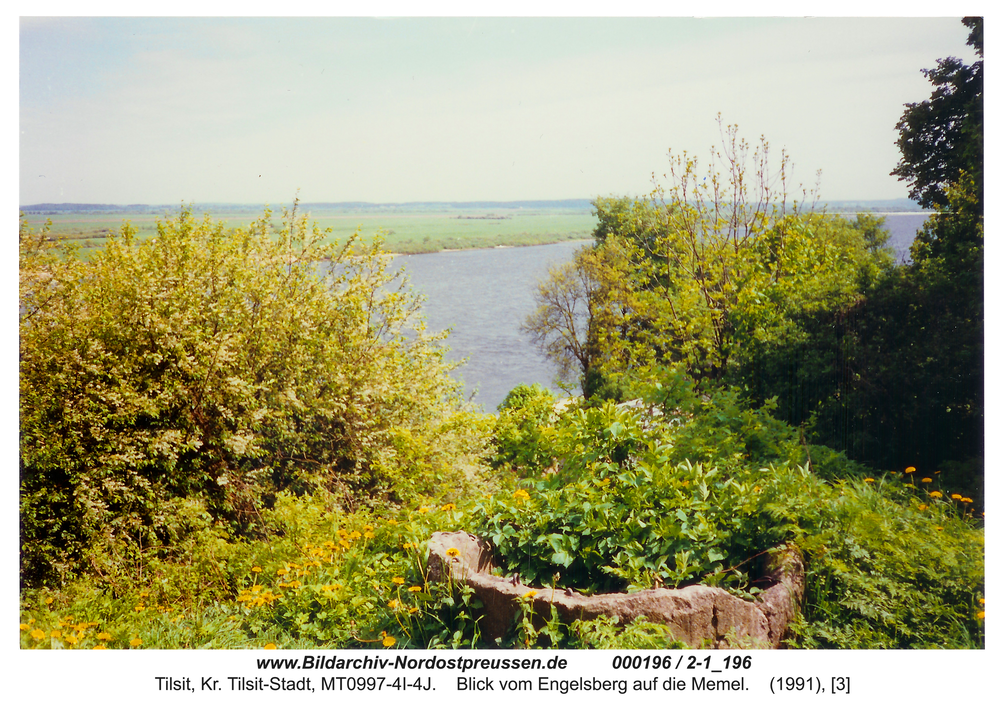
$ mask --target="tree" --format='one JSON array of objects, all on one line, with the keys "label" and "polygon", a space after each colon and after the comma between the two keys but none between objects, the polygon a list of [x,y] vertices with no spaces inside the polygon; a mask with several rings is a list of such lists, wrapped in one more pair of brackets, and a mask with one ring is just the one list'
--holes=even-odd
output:
[{"label": "tree", "polygon": [[[909,465],[940,472],[955,488],[981,495],[984,445],[984,383],[983,186],[982,60],[969,67],[952,58],[939,61],[937,69],[925,71],[936,87],[929,101],[908,105],[899,123],[901,162],[893,173],[912,183],[911,197],[934,210],[911,245],[912,263],[877,282],[868,295],[838,321],[838,331],[846,339],[839,404],[829,406],[819,420],[832,438],[855,457],[886,471]],[[962,22],[970,28],[969,42],[982,57],[982,18],[967,18]]]},{"label": "tree", "polygon": [[[830,387],[835,355],[831,350],[821,370],[794,361],[810,344],[836,348],[837,340],[828,336],[834,311],[852,304],[868,281],[878,277],[890,260],[882,249],[886,239],[877,222],[863,217],[853,222],[804,209],[788,195],[789,159],[784,153],[772,172],[768,144],[763,138],[753,148],[731,127],[725,130],[722,149],[714,152],[706,175],[699,174],[697,159],[671,155],[671,188],[659,187],[646,198],[598,198],[594,203],[598,222],[591,260],[604,262],[600,277],[593,274],[593,265],[579,258],[540,286],[540,305],[529,321],[544,320],[549,341],[570,336],[569,315],[554,316],[552,312],[569,307],[552,304],[551,291],[567,289],[559,282],[585,276],[591,285],[574,287],[578,304],[571,325],[577,344],[545,347],[551,357],[570,347],[587,351],[574,356],[588,396],[593,395],[597,379],[612,396],[652,381],[665,367],[680,365],[699,383],[737,383],[748,388],[762,404],[771,390],[789,403],[782,409],[799,422],[819,400],[815,393],[791,409],[793,394],[787,386],[788,365],[795,363],[796,376],[807,368],[811,383],[823,374],[825,389]],[[564,356],[563,370],[569,369],[574,357]]]},{"label": "tree", "polygon": [[896,127],[899,133],[897,144],[901,152],[900,162],[892,173],[910,184],[910,197],[926,208],[947,205],[946,186],[957,182],[962,171],[968,173],[978,188],[977,197],[982,201],[983,166],[983,17],[966,17],[963,22],[970,30],[967,44],[973,47],[980,59],[970,66],[953,57],[938,60],[936,68],[922,70],[935,88],[930,98],[919,103],[908,103]]},{"label": "tree", "polygon": [[377,245],[364,245],[356,235],[341,245],[322,245],[327,235],[293,209],[276,228],[267,214],[247,228],[229,231],[207,217],[199,221],[188,211],[158,224],[155,237],[140,241],[128,224],[87,261],[21,226],[20,432],[22,579],[36,583],[78,569],[85,560],[102,571],[136,550],[169,547],[186,528],[182,515],[193,510],[223,521],[236,534],[254,534],[259,510],[281,490],[306,491],[322,484],[347,504],[403,499],[422,489],[423,471],[439,472],[435,482],[446,484],[447,451],[459,417],[455,383],[449,379],[440,336],[426,335],[418,314],[418,300],[390,270]]},{"label": "tree", "polygon": [[585,395],[590,396],[602,345],[609,334],[613,334],[634,311],[635,300],[626,268],[627,260],[616,246],[607,246],[577,250],[571,262],[550,269],[547,278],[540,282],[535,292],[536,308],[524,321],[522,328],[557,366],[557,380],[571,386],[574,378],[579,378]]}]

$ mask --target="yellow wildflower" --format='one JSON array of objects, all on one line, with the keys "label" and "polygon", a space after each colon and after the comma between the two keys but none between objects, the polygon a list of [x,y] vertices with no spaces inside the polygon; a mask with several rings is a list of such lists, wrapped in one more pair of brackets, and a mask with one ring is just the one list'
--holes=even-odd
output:
[{"label": "yellow wildflower", "polygon": [[96,636],[98,640],[106,641],[111,639],[111,635],[109,633],[105,632],[101,632]]},{"label": "yellow wildflower", "polygon": [[452,547],[453,548],[449,548],[446,552],[446,555],[450,557],[457,557],[460,555],[460,551],[456,548]]},{"label": "yellow wildflower", "polygon": [[408,591],[413,592],[419,592],[422,590],[421,586],[417,585],[416,585],[409,587]]},{"label": "yellow wildflower", "polygon": [[270,642],[266,644],[265,644],[263,648],[263,649],[268,650],[273,650],[277,649],[276,643]]},{"label": "yellow wildflower", "polygon": [[955,500],[962,500],[962,496],[960,494],[956,493],[955,493],[951,495],[951,498]]},{"label": "yellow wildflower", "polygon": [[402,585],[405,581],[402,577],[393,577],[391,582],[398,585]]},{"label": "yellow wildflower", "polygon": [[143,612],[145,609],[145,605],[141,604],[134,606],[134,608],[135,612],[140,613],[138,612]]},{"label": "yellow wildflower", "polygon": [[283,568],[281,568],[277,570],[276,575],[280,577],[285,575],[289,573],[287,569]]},{"label": "yellow wildflower", "polygon": [[875,478],[867,477],[865,479],[864,477],[864,482],[869,483],[873,483]]},{"label": "yellow wildflower", "polygon": [[262,571],[261,567],[257,566],[253,566],[251,569],[251,572],[256,573],[261,573]]},{"label": "yellow wildflower", "polygon": [[30,629],[30,625],[23,623],[21,623],[19,627],[21,631],[26,631]]},{"label": "yellow wildflower", "polygon": [[980,605],[985,605],[985,598],[980,598],[979,597],[978,602]]},{"label": "yellow wildflower", "polygon": [[30,635],[33,639],[37,640],[41,640],[45,638],[47,634],[43,630],[39,629],[35,629],[31,631]]},{"label": "yellow wildflower", "polygon": [[532,598],[536,596],[537,595],[537,591],[533,589],[526,592],[523,597],[526,598]]},{"label": "yellow wildflower", "polygon": [[52,604],[54,600],[52,597],[48,597],[44,601],[46,605],[50,605]]},{"label": "yellow wildflower", "polygon": [[922,511],[926,509],[927,507],[927,505],[922,503],[918,506],[918,510]]},{"label": "yellow wildflower", "polygon": [[930,483],[934,480],[933,479],[929,477],[925,477],[921,479],[922,484],[923,483]]},{"label": "yellow wildflower", "polygon": [[91,649],[96,650],[105,650],[107,649],[105,645],[103,644],[98,644]]},{"label": "yellow wildflower", "polygon": [[912,466],[909,467],[907,467],[904,471],[904,473],[908,474],[916,472],[916,468]]},{"label": "yellow wildflower", "polygon": [[349,539],[357,539],[361,537],[362,535],[360,531],[354,530],[348,536]]},{"label": "yellow wildflower", "polygon": [[392,647],[396,642],[395,638],[391,636],[386,635],[381,642],[384,647]]},{"label": "yellow wildflower", "polygon": [[138,637],[131,639],[129,643],[131,647],[138,647],[142,645],[142,639]]},{"label": "yellow wildflower", "polygon": [[387,604],[390,609],[395,609],[399,606],[399,602],[397,599],[393,599],[387,602]]},{"label": "yellow wildflower", "polygon": [[52,638],[60,639],[62,636],[62,632],[59,630],[52,630],[50,634]]},{"label": "yellow wildflower", "polygon": [[68,644],[73,645],[77,644],[78,640],[76,636],[72,635],[66,635],[65,640]]},{"label": "yellow wildflower", "polygon": [[414,606],[414,607],[409,608],[408,613],[410,614],[414,614],[418,612],[419,608]]},{"label": "yellow wildflower", "polygon": [[962,502],[971,503],[973,502],[973,499],[968,497],[962,497],[961,500]]},{"label": "yellow wildflower", "polygon": [[363,536],[367,539],[371,539],[375,537],[374,533],[370,531],[366,531]]},{"label": "yellow wildflower", "polygon": [[944,495],[939,491],[933,491],[929,494],[931,498],[940,498]]},{"label": "yellow wildflower", "polygon": [[526,490],[519,489],[513,493],[513,498],[520,500],[527,500],[530,496]]},{"label": "yellow wildflower", "polygon": [[985,611],[979,611],[977,614],[977,618],[981,620],[985,619]]},{"label": "yellow wildflower", "polygon": [[393,519],[390,519],[386,520],[387,524],[392,525],[394,526],[399,524],[397,520]]},{"label": "yellow wildflower", "polygon": [[452,510],[457,506],[453,503],[446,503],[439,508],[440,511],[448,511]]},{"label": "yellow wildflower", "polygon": [[423,506],[419,508],[417,512],[423,514],[428,512],[429,508]]}]

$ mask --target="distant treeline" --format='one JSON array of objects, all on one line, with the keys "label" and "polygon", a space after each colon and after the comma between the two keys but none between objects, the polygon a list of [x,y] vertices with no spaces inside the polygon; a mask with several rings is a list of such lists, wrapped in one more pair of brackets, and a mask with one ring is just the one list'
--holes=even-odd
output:
[{"label": "distant treeline", "polygon": [[[299,208],[308,211],[343,211],[347,212],[368,211],[382,212],[397,210],[410,212],[417,211],[437,211],[453,209],[479,210],[486,209],[553,209],[592,210],[594,206],[591,199],[567,199],[561,200],[471,201],[430,201],[395,203],[373,203],[361,201],[300,203]],[[174,215],[180,212],[182,205],[177,205],[56,203],[43,203],[23,206],[19,209],[26,214],[105,213],[159,214]],[[918,212],[922,210],[914,201],[907,199],[883,200],[829,201],[818,204],[833,212]],[[209,211],[215,214],[259,213],[265,205],[259,204],[203,203],[192,207],[197,211]]]}]

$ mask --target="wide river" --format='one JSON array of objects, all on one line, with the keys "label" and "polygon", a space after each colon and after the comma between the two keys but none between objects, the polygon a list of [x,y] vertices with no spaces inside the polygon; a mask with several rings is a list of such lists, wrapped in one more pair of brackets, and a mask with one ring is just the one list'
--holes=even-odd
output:
[{"label": "wide river", "polygon": [[[431,331],[451,328],[448,359],[468,361],[453,373],[465,385],[465,395],[492,413],[511,388],[520,383],[538,383],[554,389],[555,367],[537,350],[520,330],[520,325],[535,306],[533,291],[550,267],[568,261],[577,248],[591,245],[588,240],[540,246],[457,251],[395,257],[393,267],[404,267],[414,289],[426,296],[423,311]],[[900,257],[904,257],[915,233],[927,216],[920,214],[895,214],[886,216],[886,226],[890,234],[890,244]]]}]

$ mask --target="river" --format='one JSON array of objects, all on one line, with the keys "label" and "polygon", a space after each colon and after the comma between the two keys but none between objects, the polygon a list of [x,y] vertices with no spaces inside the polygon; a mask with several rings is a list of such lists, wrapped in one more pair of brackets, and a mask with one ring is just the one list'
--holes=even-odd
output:
[{"label": "river", "polygon": [[[393,267],[404,267],[414,289],[426,296],[423,310],[430,331],[450,328],[448,358],[452,360],[467,359],[453,374],[464,383],[465,395],[492,413],[511,388],[520,383],[538,383],[554,389],[555,366],[543,356],[520,330],[521,322],[536,307],[532,295],[538,281],[544,278],[550,266],[568,261],[577,248],[591,245],[587,240],[540,246],[454,251],[395,257]],[[918,213],[886,215],[886,226],[890,235],[890,244],[900,259],[905,258],[911,241],[927,215]]]}]

